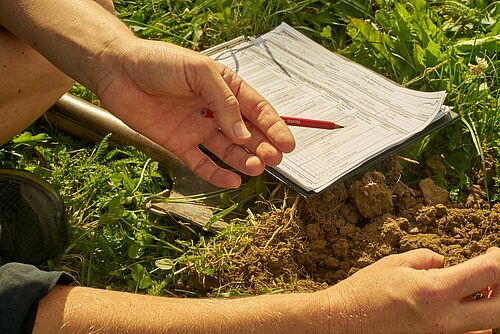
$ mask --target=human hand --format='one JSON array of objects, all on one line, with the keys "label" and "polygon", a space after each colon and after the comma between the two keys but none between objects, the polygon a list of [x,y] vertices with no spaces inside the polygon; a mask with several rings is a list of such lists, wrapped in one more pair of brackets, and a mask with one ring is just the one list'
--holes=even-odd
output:
[{"label": "human hand", "polygon": [[[500,285],[500,249],[495,247],[489,249],[485,254],[451,267],[443,268],[443,256],[426,249],[418,249],[401,254],[388,256],[365,268],[331,288],[318,293],[323,300],[330,300],[326,310],[330,310],[329,319],[332,328],[343,328],[342,333],[462,333],[466,331],[500,327],[500,295],[498,290]],[[473,295],[477,292],[483,292],[485,298],[474,300]]]},{"label": "human hand", "polygon": [[[292,134],[269,103],[231,70],[198,53],[167,43],[134,39],[111,57],[103,56],[103,61],[108,62],[111,69],[109,76],[100,80],[95,86],[95,91],[106,108],[132,128],[156,142],[177,156],[200,177],[220,187],[235,188],[242,182],[237,174],[219,167],[197,147],[201,144],[230,166],[248,175],[257,175],[263,172],[265,165],[275,166],[281,162],[282,153],[292,151],[295,145]],[[204,118],[201,114],[201,109],[207,107],[215,112],[215,119]],[[245,125],[242,120],[242,114],[251,121]]]}]

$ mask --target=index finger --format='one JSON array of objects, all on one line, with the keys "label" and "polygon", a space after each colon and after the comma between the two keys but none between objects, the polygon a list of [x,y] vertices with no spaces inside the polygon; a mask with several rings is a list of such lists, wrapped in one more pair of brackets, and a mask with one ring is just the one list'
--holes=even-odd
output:
[{"label": "index finger", "polygon": [[295,147],[295,141],[293,136],[288,127],[268,101],[240,77],[235,73],[222,64],[217,64],[225,81],[239,102],[240,112],[262,132],[276,148],[283,152],[288,153],[292,151]]},{"label": "index finger", "polygon": [[[193,76],[199,79],[194,81],[198,83],[192,87],[199,87],[194,90],[207,102],[209,108],[217,112],[215,119],[226,136],[234,143],[241,145],[248,141],[251,135],[242,119],[238,100],[231,88],[228,88],[224,72],[220,72],[219,66],[214,61],[204,58],[205,61],[209,61],[208,66],[202,66],[200,72]],[[199,62],[202,64],[207,65],[205,62]],[[214,62],[217,66],[213,66]]]}]

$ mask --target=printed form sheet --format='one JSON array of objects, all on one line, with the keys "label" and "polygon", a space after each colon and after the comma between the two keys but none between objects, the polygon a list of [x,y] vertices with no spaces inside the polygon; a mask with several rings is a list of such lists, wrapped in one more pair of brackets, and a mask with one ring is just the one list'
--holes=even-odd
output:
[{"label": "printed form sheet", "polygon": [[319,192],[367,160],[398,144],[423,129],[438,117],[445,96],[444,92],[429,93],[410,90],[393,83],[379,75],[322,47],[283,22],[279,27],[253,41],[242,44],[211,57],[233,69],[271,103],[280,115],[327,120],[343,125],[344,129],[326,130],[294,127],[290,128],[295,137],[297,144],[295,151],[286,155],[276,170],[306,190]]}]

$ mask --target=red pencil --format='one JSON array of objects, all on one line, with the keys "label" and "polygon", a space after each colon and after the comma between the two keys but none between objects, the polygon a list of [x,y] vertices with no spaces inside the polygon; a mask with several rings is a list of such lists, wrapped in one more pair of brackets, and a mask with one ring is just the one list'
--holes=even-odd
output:
[{"label": "red pencil", "polygon": [[[344,127],[331,121],[327,121],[311,119],[300,118],[284,116],[280,116],[284,121],[287,125],[292,126],[306,127],[311,128],[326,129],[330,130],[343,128]],[[213,111],[207,108],[202,108],[202,115],[207,118],[214,118],[214,115]],[[249,120],[243,116],[243,117],[244,122]]]}]

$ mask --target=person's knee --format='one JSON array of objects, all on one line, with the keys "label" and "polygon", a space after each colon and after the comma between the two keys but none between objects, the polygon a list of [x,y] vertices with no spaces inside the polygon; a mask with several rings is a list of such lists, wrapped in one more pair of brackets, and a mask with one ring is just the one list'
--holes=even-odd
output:
[{"label": "person's knee", "polygon": [[63,95],[73,84],[73,80],[65,75],[37,52],[32,47],[4,29],[0,29],[0,63],[2,67],[0,74],[0,143],[1,145],[34,121]]}]

